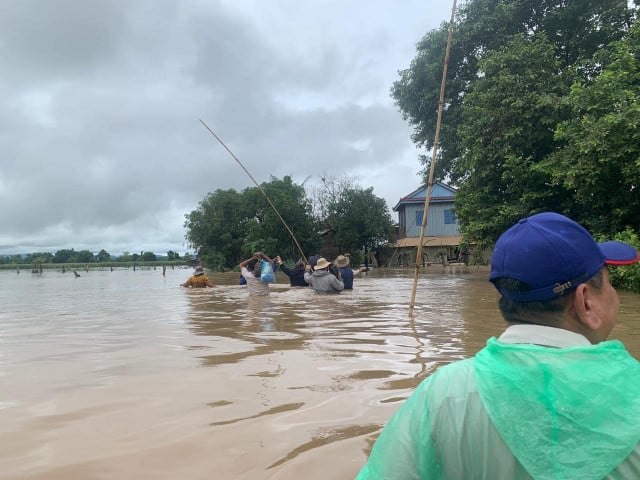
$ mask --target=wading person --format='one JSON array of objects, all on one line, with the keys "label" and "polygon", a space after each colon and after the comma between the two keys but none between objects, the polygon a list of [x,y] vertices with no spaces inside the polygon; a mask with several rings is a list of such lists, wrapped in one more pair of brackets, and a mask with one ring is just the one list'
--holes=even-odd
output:
[{"label": "wading person", "polygon": [[256,252],[253,256],[245,260],[239,264],[241,275],[245,279],[249,295],[254,296],[264,296],[270,294],[269,283],[261,281],[262,261],[265,261],[272,265],[274,261],[262,252]]},{"label": "wading person", "polygon": [[339,255],[336,259],[334,263],[338,268],[340,272],[341,278],[344,284],[344,289],[349,290],[353,289],[354,274],[357,274],[365,272],[368,270],[365,266],[356,270],[352,269],[350,265],[350,257],[343,255]]},{"label": "wading person", "polygon": [[339,272],[335,275],[329,271],[329,268],[332,264],[321,256],[317,261],[314,271],[311,273],[311,265],[306,265],[305,268],[304,280],[313,288],[316,293],[321,294],[339,294],[344,288],[344,284],[339,277]]},{"label": "wading person", "polygon": [[522,220],[501,235],[493,250],[490,279],[501,295],[498,306],[508,326],[501,337],[489,339],[486,346],[473,358],[452,363],[439,369],[422,383],[390,420],[375,443],[368,462],[358,475],[358,479],[636,479],[640,479],[640,363],[631,356],[620,342],[606,340],[615,324],[619,306],[617,293],[610,283],[607,265],[627,265],[638,261],[638,254],[631,246],[618,242],[597,243],[585,229],[565,216],[553,213],[542,213]]},{"label": "wading person", "polygon": [[304,280],[305,267],[304,263],[300,261],[295,265],[293,269],[288,268],[283,262],[280,256],[276,256],[275,260],[279,267],[281,271],[285,273],[289,279],[292,287],[297,286],[306,287],[310,285]]},{"label": "wading person", "polygon": [[183,287],[188,288],[200,288],[213,287],[215,286],[211,281],[205,274],[204,268],[202,266],[198,266],[194,271],[193,275],[186,281],[180,285]]}]

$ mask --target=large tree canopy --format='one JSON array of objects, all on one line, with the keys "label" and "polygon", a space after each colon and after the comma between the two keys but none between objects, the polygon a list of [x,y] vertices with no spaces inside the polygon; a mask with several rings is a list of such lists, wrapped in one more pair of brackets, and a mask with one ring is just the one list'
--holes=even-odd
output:
[{"label": "large tree canopy", "polygon": [[575,83],[567,100],[571,113],[570,119],[560,124],[555,137],[565,145],[545,162],[544,167],[552,176],[554,181],[572,193],[572,203],[568,208],[573,216],[596,231],[609,234],[623,231],[628,226],[640,232],[640,23],[636,23],[624,40],[613,44],[602,73],[592,81]]},{"label": "large tree canopy", "polygon": [[554,150],[554,126],[567,116],[561,101],[565,83],[551,45],[543,34],[529,38],[519,34],[505,46],[490,52],[480,61],[479,66],[483,74],[465,97],[458,133],[465,154],[454,164],[454,169],[462,179],[457,196],[457,216],[468,240],[488,244],[518,219],[540,210],[555,210],[564,197],[564,189],[548,189],[548,175],[538,170],[535,166]]},{"label": "large tree canopy", "polygon": [[335,230],[334,240],[342,251],[359,250],[366,248],[373,248],[390,241],[393,231],[393,222],[384,199],[377,197],[373,194],[373,188],[363,189],[351,187],[344,190],[333,200],[328,205],[328,215],[325,222]]},{"label": "large tree canopy", "polygon": [[195,247],[204,263],[211,267],[221,269],[234,267],[254,252],[261,250],[273,255],[280,254],[298,258],[300,254],[291,236],[261,190],[265,192],[303,248],[315,249],[318,245],[314,218],[311,213],[311,204],[305,197],[303,187],[294,184],[288,176],[281,180],[274,179],[261,185],[262,190],[256,187],[248,188],[240,193],[233,190],[218,190],[201,201],[197,209],[186,215],[185,227],[187,231],[186,237],[190,244]]},{"label": "large tree canopy", "polygon": [[[306,197],[304,187],[293,183],[288,175],[281,180],[273,178],[270,182],[261,184],[262,190],[254,187],[245,190],[242,196],[249,219],[246,231],[244,253],[248,254],[258,251],[264,251],[274,256],[277,254],[287,258],[295,259],[300,258],[301,254],[296,241],[303,250],[305,256],[319,247],[320,241],[317,232],[317,224],[313,216],[311,203]],[[269,203],[269,199],[277,209],[277,213]],[[278,212],[289,229],[284,224],[282,220],[278,217]],[[293,233],[293,238],[289,230]]]},{"label": "large tree canopy", "polygon": [[354,186],[354,181],[347,179],[328,179],[315,195],[315,201],[319,203],[315,210],[303,186],[293,183],[289,175],[280,180],[274,178],[258,187],[247,188],[240,193],[233,190],[218,190],[201,201],[197,209],[186,215],[185,227],[187,240],[194,247],[205,264],[217,269],[232,268],[256,251],[260,251],[292,260],[300,258],[302,249],[305,256],[317,252],[321,246],[323,239],[319,232],[327,225],[336,231],[334,238],[343,251],[355,251],[368,247],[373,247],[390,240],[393,224],[385,200],[374,196],[372,188],[364,190]]},{"label": "large tree canopy", "polygon": [[[573,0],[569,3],[565,0],[467,0],[458,11],[449,60],[445,104],[439,144],[440,157],[437,163],[439,179],[449,174],[454,163],[463,153],[457,132],[465,95],[480,77],[479,62],[490,52],[510,43],[515,35],[535,36],[544,33],[553,46],[554,56],[565,69],[580,66],[602,48],[612,41],[621,38],[629,25],[631,16],[626,0]],[[414,128],[413,138],[416,143],[430,149],[434,140],[448,26],[443,23],[439,29],[429,31],[417,45],[417,55],[408,69],[400,71],[400,79],[394,83],[391,93],[404,117]]]},{"label": "large tree canopy", "polygon": [[[545,209],[561,211],[571,204],[571,187],[552,180],[554,171],[540,166],[547,157],[563,147],[570,138],[553,135],[558,125],[571,119],[575,109],[564,101],[573,84],[594,81],[606,64],[606,55],[593,58],[611,43],[624,37],[629,28],[633,12],[628,9],[626,0],[571,0],[468,0],[461,7],[457,16],[450,57],[436,173],[439,179],[448,179],[460,188],[458,195],[458,216],[466,239],[486,244],[493,242],[499,233],[517,217]],[[408,69],[400,72],[400,79],[393,84],[392,95],[404,117],[414,126],[413,140],[420,146],[431,148],[434,142],[448,24],[442,24],[440,28],[427,33],[417,47],[417,55]]]}]

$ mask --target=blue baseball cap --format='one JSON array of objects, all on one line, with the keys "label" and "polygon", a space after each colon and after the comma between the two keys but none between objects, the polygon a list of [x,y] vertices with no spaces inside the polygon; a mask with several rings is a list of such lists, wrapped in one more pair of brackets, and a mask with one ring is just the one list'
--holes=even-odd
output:
[{"label": "blue baseball cap", "polygon": [[631,246],[625,243],[616,241],[597,243],[585,228],[563,215],[551,212],[544,212],[521,220],[502,234],[496,243],[492,254],[490,280],[495,283],[497,278],[510,278],[526,283],[530,289],[526,291],[510,291],[495,285],[502,295],[515,301],[545,301],[560,297],[591,278],[605,265],[628,265],[639,261],[638,252]]}]

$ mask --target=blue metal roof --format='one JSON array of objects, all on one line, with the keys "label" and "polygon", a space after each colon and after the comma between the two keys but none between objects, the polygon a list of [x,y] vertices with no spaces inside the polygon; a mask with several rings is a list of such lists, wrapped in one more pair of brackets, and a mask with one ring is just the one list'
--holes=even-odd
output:
[{"label": "blue metal roof", "polygon": [[[432,185],[430,202],[434,202],[434,203],[446,201],[452,201],[455,197],[457,189],[440,182],[437,182]],[[393,207],[393,211],[396,211],[401,205],[406,204],[424,203],[427,190],[427,186],[422,186],[399,200],[399,202]]]}]

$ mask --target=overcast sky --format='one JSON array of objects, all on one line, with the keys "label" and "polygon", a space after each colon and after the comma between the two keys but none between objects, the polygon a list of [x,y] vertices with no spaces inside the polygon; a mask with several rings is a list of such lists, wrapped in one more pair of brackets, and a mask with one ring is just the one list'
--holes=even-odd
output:
[{"label": "overcast sky", "polygon": [[290,174],[296,183],[319,181],[320,176],[351,177],[387,201],[389,208],[419,185],[419,151],[410,140],[412,129],[401,117],[388,93],[400,70],[407,68],[424,33],[450,18],[452,2],[440,0],[134,0],[3,0],[0,4],[0,254],[58,250],[65,248],[106,250],[113,255],[142,251],[190,251],[185,240],[184,219],[210,191],[232,188],[239,191],[255,185],[222,146],[198,123],[201,118],[229,147],[259,183]]}]

